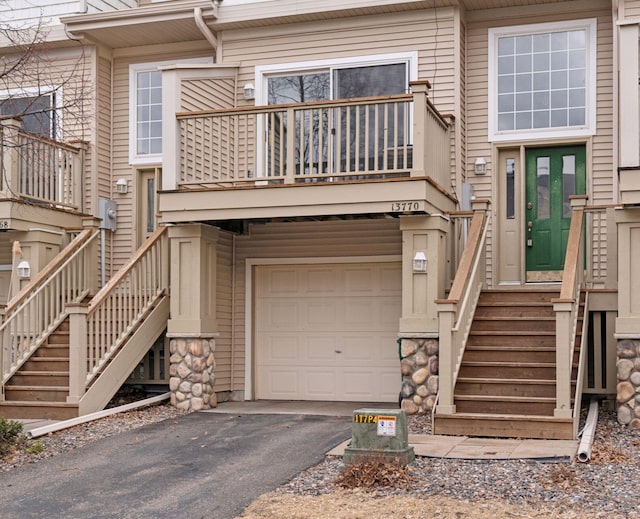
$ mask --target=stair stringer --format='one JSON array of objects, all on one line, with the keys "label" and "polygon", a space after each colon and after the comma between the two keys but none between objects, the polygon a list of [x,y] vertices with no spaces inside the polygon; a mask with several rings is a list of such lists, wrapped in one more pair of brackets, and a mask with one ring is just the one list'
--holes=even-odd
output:
[{"label": "stair stringer", "polygon": [[169,296],[165,295],[161,297],[157,304],[123,344],[118,352],[93,381],[79,402],[79,412],[80,416],[102,410],[108,402],[112,398],[166,327],[170,309]]},{"label": "stair stringer", "polygon": [[579,348],[577,377],[575,387],[575,392],[573,400],[573,420],[574,438],[578,438],[582,396],[582,388],[584,380],[584,374],[586,359],[586,354],[588,337],[589,319],[589,292],[586,290],[583,308],[581,338],[580,343],[575,345]]}]

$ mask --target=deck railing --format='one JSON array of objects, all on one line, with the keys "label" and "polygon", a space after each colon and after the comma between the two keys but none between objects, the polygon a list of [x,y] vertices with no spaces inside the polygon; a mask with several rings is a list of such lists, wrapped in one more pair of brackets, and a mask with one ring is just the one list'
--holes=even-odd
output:
[{"label": "deck railing", "polygon": [[18,120],[6,119],[0,125],[0,161],[3,173],[0,194],[7,198],[22,198],[37,203],[76,209],[80,209],[82,178],[82,160],[80,148],[20,130]]},{"label": "deck railing", "polygon": [[129,335],[144,319],[160,298],[168,294],[169,285],[168,240],[165,227],[159,227],[134,255],[95,296],[88,305],[78,305],[70,309],[70,401],[79,401],[89,385],[100,372],[112,359]]},{"label": "deck railing", "polygon": [[484,201],[476,201],[467,239],[448,298],[436,301],[438,312],[440,349],[439,390],[436,411],[443,414],[453,414],[455,410],[453,395],[453,390],[466,344],[480,292],[486,284],[486,239],[488,227],[488,203]]},{"label": "deck railing", "polygon": [[554,412],[555,417],[573,418],[573,412],[571,398],[571,383],[577,328],[579,321],[581,298],[580,292],[584,283],[584,210],[587,196],[571,196],[572,212],[566,251],[562,283],[559,298],[552,300],[556,317],[556,406]]},{"label": "deck railing", "polygon": [[99,232],[94,229],[85,229],[44,269],[19,293],[10,301],[3,313],[2,324],[0,324],[0,365],[2,369],[2,385],[10,378],[47,337],[67,317],[66,305],[74,303],[78,303],[96,288],[97,272],[97,247]]},{"label": "deck railing", "polygon": [[422,90],[411,94],[230,109],[178,113],[179,137],[179,156],[175,187],[214,186],[231,186],[246,183],[279,183],[328,182],[409,176],[427,174],[446,187],[448,183],[450,146],[447,122],[427,98],[426,87]]}]

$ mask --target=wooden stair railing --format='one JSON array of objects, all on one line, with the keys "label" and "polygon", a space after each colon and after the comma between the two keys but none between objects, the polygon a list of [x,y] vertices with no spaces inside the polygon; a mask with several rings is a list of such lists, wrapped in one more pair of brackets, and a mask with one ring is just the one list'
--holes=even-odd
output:
[{"label": "wooden stair railing", "polygon": [[438,399],[435,409],[438,413],[451,414],[455,413],[453,390],[478,298],[485,283],[485,245],[487,229],[488,200],[475,200],[474,212],[469,231],[469,236],[458,267],[448,298],[436,301],[438,309],[440,350],[439,388]]},{"label": "wooden stair railing", "polygon": [[[70,387],[69,402],[79,402],[81,415],[101,405],[106,389],[98,390],[94,387],[101,375],[120,353],[123,347],[128,347],[131,339],[148,320],[153,320],[153,329],[140,345],[139,350],[126,363],[131,364],[124,373],[112,374],[112,378],[119,377],[124,381],[153,341],[165,326],[168,312],[169,271],[168,241],[166,227],[159,227],[129,260],[97,294],[88,304],[77,304],[70,308],[70,346],[69,383]],[[108,391],[115,391],[120,386],[114,382]],[[91,398],[87,398],[90,387],[93,391]],[[156,319],[149,319],[153,314]]]},{"label": "wooden stair railing", "polygon": [[559,298],[552,300],[556,317],[556,406],[554,410],[554,416],[561,418],[574,418],[579,411],[581,394],[576,392],[574,405],[572,406],[571,376],[576,345],[576,335],[581,301],[580,297],[584,276],[584,216],[587,196],[570,196],[572,212],[561,287]]},{"label": "wooden stair railing", "polygon": [[97,238],[100,232],[90,227],[85,229],[39,273],[35,277],[26,287],[10,300],[4,311],[0,331],[0,365],[2,369],[2,387],[11,377],[67,316],[67,305],[79,302],[97,289]]}]

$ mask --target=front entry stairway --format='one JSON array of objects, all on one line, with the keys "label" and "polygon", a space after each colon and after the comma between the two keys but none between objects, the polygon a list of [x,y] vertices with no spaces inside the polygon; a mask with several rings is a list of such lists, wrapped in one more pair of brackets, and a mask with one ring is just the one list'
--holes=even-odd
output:
[{"label": "front entry stairway", "polygon": [[468,237],[448,297],[437,301],[439,333],[439,390],[433,417],[433,429],[436,434],[513,438],[572,439],[576,437],[580,412],[588,305],[588,293],[584,288],[584,211],[586,196],[571,198],[572,212],[561,284],[552,285],[528,285],[502,290],[487,288],[487,261],[488,201],[477,201],[468,231]]},{"label": "front entry stairway", "polygon": [[[454,414],[434,413],[434,433],[474,436],[543,438],[564,439],[573,437],[573,417],[554,417],[556,402],[556,321],[552,300],[559,299],[560,291],[542,290],[483,290],[480,294],[453,392]],[[571,399],[574,404],[580,352],[576,347],[571,366]],[[581,299],[575,344],[580,344],[584,311],[584,292]]]},{"label": "front entry stairway", "polygon": [[169,315],[168,244],[165,228],[159,228],[102,288],[97,287],[97,269],[99,265],[97,254],[98,230],[89,228],[83,231],[62,251],[18,294],[9,302],[0,323],[0,365],[1,371],[0,416],[13,419],[67,419],[102,410],[165,329]]}]

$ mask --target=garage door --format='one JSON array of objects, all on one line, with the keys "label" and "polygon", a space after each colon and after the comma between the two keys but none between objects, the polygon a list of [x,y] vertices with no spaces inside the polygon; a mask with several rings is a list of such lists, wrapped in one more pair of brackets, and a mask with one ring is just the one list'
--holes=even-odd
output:
[{"label": "garage door", "polygon": [[401,308],[401,272],[399,263],[306,265],[256,267],[255,354],[255,373],[256,399],[396,402],[401,383],[397,343],[398,324]]}]

